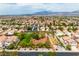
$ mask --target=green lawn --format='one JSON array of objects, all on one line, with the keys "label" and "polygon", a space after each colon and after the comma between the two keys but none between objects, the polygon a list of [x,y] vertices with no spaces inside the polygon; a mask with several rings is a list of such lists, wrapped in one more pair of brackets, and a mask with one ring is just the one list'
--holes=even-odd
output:
[{"label": "green lawn", "polygon": [[[20,40],[19,44],[18,45],[22,47],[33,47],[33,45],[31,41],[32,39],[36,39],[37,40],[41,38],[45,37],[45,32],[26,32],[24,33],[15,33],[15,35],[17,35]],[[42,47],[42,45],[45,46],[47,48],[48,47],[49,49],[49,44],[45,43],[46,44],[41,44]],[[39,47],[39,43],[37,46]]]}]

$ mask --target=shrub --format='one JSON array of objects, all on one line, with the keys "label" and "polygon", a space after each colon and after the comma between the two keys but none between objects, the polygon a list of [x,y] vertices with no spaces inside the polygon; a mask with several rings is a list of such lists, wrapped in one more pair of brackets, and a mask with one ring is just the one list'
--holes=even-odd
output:
[{"label": "shrub", "polygon": [[71,45],[67,45],[66,48],[66,50],[71,50]]}]

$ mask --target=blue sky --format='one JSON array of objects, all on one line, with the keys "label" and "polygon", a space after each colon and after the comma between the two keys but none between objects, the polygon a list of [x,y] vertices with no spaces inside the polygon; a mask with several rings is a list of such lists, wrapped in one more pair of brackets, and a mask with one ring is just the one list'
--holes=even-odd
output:
[{"label": "blue sky", "polygon": [[79,4],[77,3],[26,3],[28,4],[22,3],[15,3],[9,4],[11,3],[7,4],[9,3],[5,4],[0,4],[0,15],[13,15],[17,14],[15,15],[22,14],[29,14],[41,11],[46,11],[59,12],[71,12],[77,10],[79,10]]}]

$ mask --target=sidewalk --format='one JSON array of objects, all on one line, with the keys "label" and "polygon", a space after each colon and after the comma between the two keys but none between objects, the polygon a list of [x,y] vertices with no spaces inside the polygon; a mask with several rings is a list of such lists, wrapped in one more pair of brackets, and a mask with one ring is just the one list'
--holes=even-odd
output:
[{"label": "sidewalk", "polygon": [[[61,51],[60,50],[58,51],[54,51],[51,49],[47,50],[49,49],[44,49],[32,50],[26,49],[28,50],[9,50],[5,49],[6,52],[79,52],[79,50],[73,51],[74,50],[69,51],[67,50],[63,51],[65,50]],[[3,50],[0,50],[1,53]]]}]

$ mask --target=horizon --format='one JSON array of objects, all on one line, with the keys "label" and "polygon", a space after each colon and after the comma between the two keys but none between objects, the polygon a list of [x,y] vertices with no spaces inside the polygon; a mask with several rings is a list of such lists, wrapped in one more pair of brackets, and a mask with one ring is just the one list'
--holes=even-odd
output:
[{"label": "horizon", "polygon": [[27,4],[23,3],[1,3],[0,6],[0,15],[15,15],[28,14],[32,14],[38,12],[44,11],[57,12],[70,12],[74,11],[79,10],[79,6],[78,8],[79,4],[77,3],[25,3]]}]

